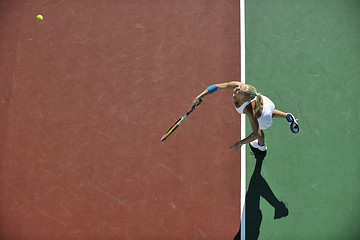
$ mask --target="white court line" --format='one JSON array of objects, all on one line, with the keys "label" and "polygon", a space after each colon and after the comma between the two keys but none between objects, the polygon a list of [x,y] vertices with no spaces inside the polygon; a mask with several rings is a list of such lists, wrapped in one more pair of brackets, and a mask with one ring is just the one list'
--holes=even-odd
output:
[{"label": "white court line", "polygon": [[[240,207],[241,225],[241,240],[245,240],[245,206],[246,184],[246,145],[241,146],[241,203]],[[241,82],[245,83],[245,5],[244,0],[240,0],[240,48],[241,54],[240,58],[241,62]],[[243,139],[247,136],[245,134],[246,128],[246,119],[244,114],[241,114],[241,139]]]}]

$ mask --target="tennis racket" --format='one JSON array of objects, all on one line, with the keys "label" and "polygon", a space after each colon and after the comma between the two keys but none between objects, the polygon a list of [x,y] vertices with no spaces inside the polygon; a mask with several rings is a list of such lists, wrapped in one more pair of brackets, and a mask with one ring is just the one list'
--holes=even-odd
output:
[{"label": "tennis racket", "polygon": [[161,141],[163,141],[173,133],[178,127],[186,118],[194,109],[202,103],[202,101],[200,98],[198,103],[193,105],[191,109],[181,118],[177,121],[176,121],[174,125],[172,125],[170,129],[165,133],[161,139]]}]

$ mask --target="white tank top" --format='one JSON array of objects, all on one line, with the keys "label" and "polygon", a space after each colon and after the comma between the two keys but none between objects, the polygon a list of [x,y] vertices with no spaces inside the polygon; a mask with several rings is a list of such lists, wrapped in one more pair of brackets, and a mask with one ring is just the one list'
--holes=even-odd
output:
[{"label": "white tank top", "polygon": [[243,114],[245,113],[243,112],[246,106],[250,103],[256,100],[256,97],[250,101],[247,101],[240,106],[241,107],[237,108],[235,103],[234,102],[235,106],[235,107],[238,113]]},{"label": "white tank top", "polygon": [[[269,128],[272,124],[272,115],[275,108],[275,106],[273,102],[268,98],[266,96],[262,95],[263,103],[263,110],[261,115],[257,120],[259,124],[261,130]],[[235,104],[236,111],[243,115],[245,113],[243,112],[246,106],[250,103],[256,100],[256,96],[253,100],[245,102],[238,108],[237,108]]]}]

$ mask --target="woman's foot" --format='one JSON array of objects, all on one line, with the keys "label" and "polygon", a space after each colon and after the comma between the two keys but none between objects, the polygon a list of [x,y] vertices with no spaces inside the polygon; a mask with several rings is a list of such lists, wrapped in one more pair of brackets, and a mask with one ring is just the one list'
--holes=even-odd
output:
[{"label": "woman's foot", "polygon": [[277,219],[288,216],[289,212],[285,204],[281,201],[277,207],[275,209],[274,219]]},{"label": "woman's foot", "polygon": [[287,121],[290,123],[290,128],[293,133],[298,133],[299,131],[299,126],[297,122],[297,118],[296,120],[295,118],[291,113],[287,113],[286,116]]}]

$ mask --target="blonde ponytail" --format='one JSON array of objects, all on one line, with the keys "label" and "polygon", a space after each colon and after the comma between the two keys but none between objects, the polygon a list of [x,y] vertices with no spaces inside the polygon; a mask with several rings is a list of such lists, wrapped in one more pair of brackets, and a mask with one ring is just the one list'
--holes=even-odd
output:
[{"label": "blonde ponytail", "polygon": [[260,110],[261,105],[262,97],[260,93],[257,93],[256,96],[256,102],[255,113],[258,112],[259,108]]},{"label": "blonde ponytail", "polygon": [[261,106],[262,97],[260,93],[257,92],[256,88],[250,85],[246,84],[243,93],[244,95],[246,100],[249,101],[255,98],[256,98],[255,101],[256,101],[255,112],[259,111],[259,110]]}]

